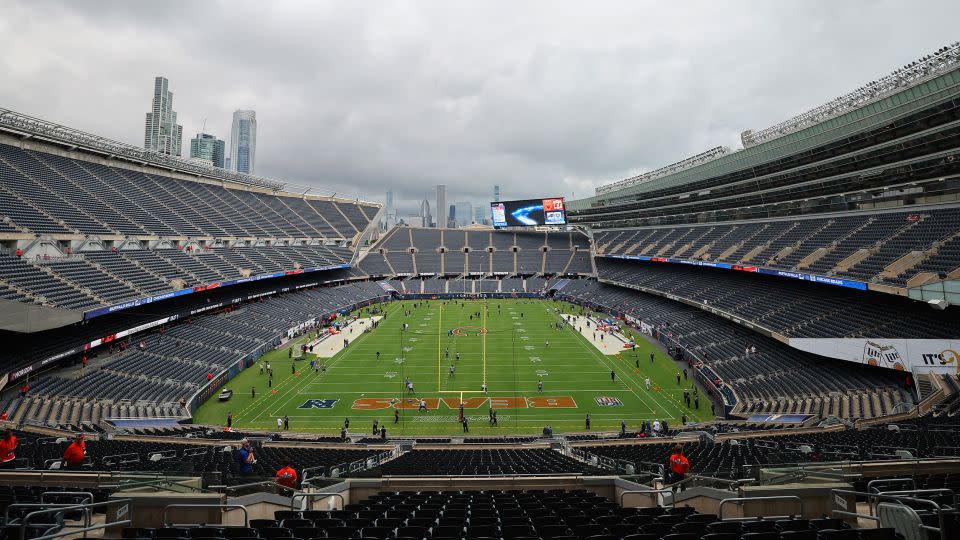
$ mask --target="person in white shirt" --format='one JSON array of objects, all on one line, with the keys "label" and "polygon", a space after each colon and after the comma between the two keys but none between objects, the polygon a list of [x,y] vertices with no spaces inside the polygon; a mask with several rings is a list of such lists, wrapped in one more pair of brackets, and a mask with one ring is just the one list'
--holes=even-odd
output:
[{"label": "person in white shirt", "polygon": [[647,390],[650,390],[651,388],[651,381],[648,376],[648,378],[645,379],[645,385]]},{"label": "person in white shirt", "polygon": [[661,427],[659,420],[654,420],[653,425],[653,430],[655,434],[659,434]]},{"label": "person in white shirt", "polygon": [[281,431],[282,429],[283,421],[281,417],[277,417],[277,427],[278,431]]}]

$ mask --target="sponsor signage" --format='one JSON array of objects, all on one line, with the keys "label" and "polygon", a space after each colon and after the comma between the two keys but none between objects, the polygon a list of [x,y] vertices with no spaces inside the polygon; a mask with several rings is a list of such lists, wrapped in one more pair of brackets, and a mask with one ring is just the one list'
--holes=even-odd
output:
[{"label": "sponsor signage", "polygon": [[791,347],[827,357],[885,368],[916,373],[960,373],[960,341],[941,339],[896,339],[874,338],[791,338],[788,343]]},{"label": "sponsor signage", "polygon": [[293,275],[312,272],[349,268],[348,263],[347,264],[333,265],[264,274],[231,280],[212,283],[151,296],[88,311],[83,314],[85,320],[147,304],[198,292],[202,292],[222,287]]},{"label": "sponsor signage", "polygon": [[392,285],[385,281],[378,281],[377,284],[386,292],[390,293],[397,292],[396,290]]},{"label": "sponsor signage", "polygon": [[619,398],[615,397],[607,396],[598,396],[594,398],[598,406],[606,407],[617,406],[622,406],[623,402]]},{"label": "sponsor signage", "polygon": [[811,417],[810,415],[790,414],[754,414],[749,417],[747,421],[750,422],[762,422],[785,423],[802,423]]},{"label": "sponsor signage", "polygon": [[646,261],[664,263],[679,264],[726,269],[744,272],[749,272],[801,280],[830,285],[861,290],[867,290],[867,284],[863,282],[819,275],[754,266],[695,260],[673,259],[658,257],[652,257],[610,254],[605,258],[628,260]]}]

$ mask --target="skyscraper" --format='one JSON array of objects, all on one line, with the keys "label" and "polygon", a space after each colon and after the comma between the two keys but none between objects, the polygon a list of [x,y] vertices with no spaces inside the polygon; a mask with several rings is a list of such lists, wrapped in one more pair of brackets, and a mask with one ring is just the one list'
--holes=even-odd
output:
[{"label": "skyscraper", "polygon": [[382,228],[385,230],[395,223],[394,196],[393,191],[387,191],[386,194],[385,201],[384,216],[382,222]]},{"label": "skyscraper", "polygon": [[196,159],[201,159],[208,162],[217,167],[224,168],[225,150],[225,142],[212,135],[204,133],[199,133],[195,138],[191,139],[190,148],[190,157]]},{"label": "skyscraper", "polygon": [[146,114],[144,148],[151,151],[181,157],[182,126],[177,124],[177,114],[173,110],[173,94],[169,90],[169,83],[166,78],[158,76],[155,80],[151,111]]},{"label": "skyscraper", "polygon": [[456,226],[462,227],[470,224],[473,216],[473,210],[472,203],[464,201],[455,202],[456,221]]},{"label": "skyscraper", "polygon": [[430,227],[432,222],[432,217],[431,215],[429,201],[426,199],[424,199],[421,204],[419,217],[422,219],[422,227]]},{"label": "skyscraper", "polygon": [[500,185],[494,185],[494,202],[499,202],[500,200]]},{"label": "skyscraper", "polygon": [[486,212],[489,207],[489,204],[486,208],[482,205],[478,205],[473,208],[474,211],[473,222],[477,224],[485,224],[486,218]]},{"label": "skyscraper", "polygon": [[436,185],[436,195],[438,215],[436,221],[438,227],[447,227],[447,212],[448,210],[446,194],[446,185]]},{"label": "skyscraper", "polygon": [[243,173],[254,174],[255,170],[256,137],[257,123],[255,110],[238,110],[233,113],[233,120],[231,134],[230,163],[231,170]]}]

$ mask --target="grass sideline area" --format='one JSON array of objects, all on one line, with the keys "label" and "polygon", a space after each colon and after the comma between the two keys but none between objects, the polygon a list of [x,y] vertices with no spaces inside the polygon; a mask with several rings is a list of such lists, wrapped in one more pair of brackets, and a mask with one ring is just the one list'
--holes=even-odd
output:
[{"label": "grass sideline area", "polygon": [[[350,418],[350,434],[371,433],[374,418],[387,428],[388,436],[416,435],[465,436],[458,420],[458,404],[463,400],[471,437],[542,433],[543,426],[551,425],[555,433],[585,431],[585,414],[591,414],[591,431],[618,431],[622,418],[632,430],[643,420],[665,419],[675,426],[684,412],[689,421],[710,419],[710,401],[703,395],[698,411],[683,404],[682,389],[692,389],[692,380],[676,382],[679,365],[641,337],[636,337],[636,349],[606,356],[577,330],[565,324],[557,330],[562,314],[582,312],[560,301],[528,299],[492,299],[488,300],[407,300],[385,304],[386,316],[375,329],[360,335],[345,349],[325,361],[326,370],[317,373],[308,366],[313,354],[292,362],[285,347],[266,353],[257,364],[270,362],[274,373],[272,390],[258,365],[250,366],[225,386],[235,391],[229,402],[219,402],[214,394],[193,416],[197,424],[225,425],[228,412],[234,413],[234,428],[277,430],[276,417],[289,416],[290,430],[338,434],[345,418]],[[497,410],[498,426],[490,426],[487,416],[491,406]],[[416,398],[407,393],[403,382],[408,376],[415,386]],[[419,397],[427,400],[431,410],[418,412]],[[292,344],[296,349],[310,338],[304,335]],[[400,409],[400,422],[394,423],[394,408]],[[654,388],[647,390],[644,379],[650,377]],[[538,381],[543,381],[543,392],[538,394]],[[453,377],[449,372],[451,363],[456,368]],[[364,309],[354,314],[366,317]]]}]

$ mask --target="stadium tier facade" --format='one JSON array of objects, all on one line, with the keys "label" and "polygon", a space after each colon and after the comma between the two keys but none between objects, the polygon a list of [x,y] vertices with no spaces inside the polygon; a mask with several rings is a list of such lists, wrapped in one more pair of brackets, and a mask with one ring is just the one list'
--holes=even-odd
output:
[{"label": "stadium tier facade", "polygon": [[[382,232],[382,206],[154,153],[0,108],[0,334],[3,338],[0,422],[19,437],[16,456],[2,462],[26,477],[6,478],[7,536],[25,538],[102,528],[116,538],[299,538],[691,540],[858,540],[956,536],[960,408],[960,298],[960,46],[954,44],[854,92],[766,130],[743,132],[741,151],[718,147],[663,168],[598,188],[594,197],[566,202],[566,225],[495,229],[393,226]],[[166,511],[188,499],[212,509],[203,515]],[[76,462],[63,451],[80,431],[89,434]],[[13,502],[54,515],[49,521],[26,515]],[[72,503],[83,519],[51,504]]]}]

